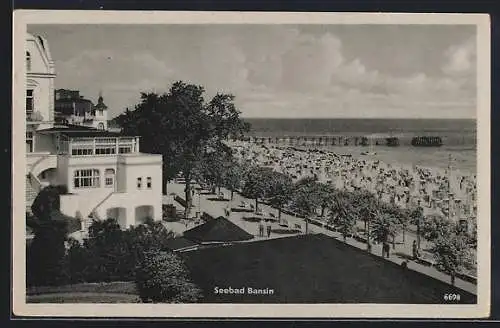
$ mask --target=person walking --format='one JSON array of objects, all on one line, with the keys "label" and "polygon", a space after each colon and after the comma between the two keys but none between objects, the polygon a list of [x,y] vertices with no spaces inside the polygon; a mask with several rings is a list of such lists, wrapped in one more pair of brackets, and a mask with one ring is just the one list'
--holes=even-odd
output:
[{"label": "person walking", "polygon": [[416,240],[414,240],[412,246],[413,261],[414,260],[418,260],[420,256],[418,246]]},{"label": "person walking", "polygon": [[267,222],[267,228],[266,226],[267,230],[267,236],[269,239],[271,232],[271,222]]},{"label": "person walking", "polygon": [[383,257],[385,257],[389,258],[390,254],[390,246],[388,242],[386,241],[384,241],[383,244]]},{"label": "person walking", "polygon": [[263,237],[264,235],[264,225],[262,221],[262,219],[259,223],[259,237]]}]

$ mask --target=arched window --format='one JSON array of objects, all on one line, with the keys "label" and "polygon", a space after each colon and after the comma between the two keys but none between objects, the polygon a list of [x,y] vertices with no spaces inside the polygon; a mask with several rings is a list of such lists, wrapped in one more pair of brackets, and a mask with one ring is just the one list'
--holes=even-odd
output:
[{"label": "arched window", "polygon": [[98,129],[100,130],[104,130],[104,125],[102,122],[98,124]]},{"label": "arched window", "polygon": [[27,51],[26,54],[26,67],[27,71],[31,71],[31,57],[30,52]]}]

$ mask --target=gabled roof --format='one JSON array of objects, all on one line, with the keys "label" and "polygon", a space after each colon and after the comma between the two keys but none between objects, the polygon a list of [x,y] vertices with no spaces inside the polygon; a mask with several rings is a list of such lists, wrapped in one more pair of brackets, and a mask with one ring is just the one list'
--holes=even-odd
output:
[{"label": "gabled roof", "polygon": [[249,240],[255,237],[222,216],[217,218],[209,221],[184,232],[184,236],[185,238],[198,243],[213,242],[228,242]]}]

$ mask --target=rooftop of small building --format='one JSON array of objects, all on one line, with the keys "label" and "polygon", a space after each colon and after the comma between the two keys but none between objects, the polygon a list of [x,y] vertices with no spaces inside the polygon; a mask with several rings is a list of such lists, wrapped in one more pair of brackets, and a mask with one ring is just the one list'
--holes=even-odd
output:
[{"label": "rooftop of small building", "polygon": [[37,131],[40,133],[54,134],[57,133],[73,138],[78,137],[86,138],[97,137],[136,137],[135,135],[127,134],[120,132],[113,132],[104,130],[100,130],[95,128],[68,124],[64,125],[60,125],[50,128]]}]

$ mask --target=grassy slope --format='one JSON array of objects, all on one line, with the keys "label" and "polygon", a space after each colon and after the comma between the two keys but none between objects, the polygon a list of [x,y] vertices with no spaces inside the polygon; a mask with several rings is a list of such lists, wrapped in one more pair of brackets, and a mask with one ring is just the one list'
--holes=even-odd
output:
[{"label": "grassy slope", "polygon": [[[406,270],[395,264],[323,235],[309,235],[258,242],[248,243],[227,247],[215,248],[184,253],[194,281],[204,290],[205,302],[284,303],[408,303],[442,303],[444,293],[460,293],[462,303],[476,303],[475,296],[455,289],[451,286],[419,273],[410,270]],[[274,288],[275,295],[215,295],[213,291],[215,286],[223,288],[232,287]]]}]

